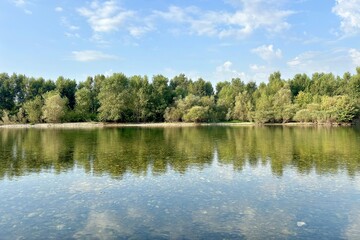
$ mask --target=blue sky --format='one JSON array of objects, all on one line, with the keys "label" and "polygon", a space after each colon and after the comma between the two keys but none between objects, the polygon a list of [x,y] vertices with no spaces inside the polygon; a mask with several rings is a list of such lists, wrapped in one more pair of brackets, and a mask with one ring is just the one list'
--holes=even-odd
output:
[{"label": "blue sky", "polygon": [[214,83],[238,77],[245,81],[266,82],[270,73],[280,71],[285,79],[290,78],[297,73],[331,72],[340,75],[347,71],[354,73],[356,66],[360,66],[360,0],[166,0],[113,0],[105,1],[59,0],[55,1],[43,0],[0,0],[0,72],[21,73],[30,76],[54,79],[61,75],[65,77],[82,81],[89,75],[102,74],[108,75],[114,72],[122,72],[128,75],[146,75],[163,74],[170,78],[180,73],[184,73],[195,81],[199,76]]}]

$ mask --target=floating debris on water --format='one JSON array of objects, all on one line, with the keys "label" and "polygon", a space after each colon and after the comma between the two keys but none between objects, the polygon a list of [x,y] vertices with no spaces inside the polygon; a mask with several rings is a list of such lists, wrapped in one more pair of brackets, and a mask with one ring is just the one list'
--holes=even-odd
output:
[{"label": "floating debris on water", "polygon": [[302,221],[298,221],[297,224],[298,227],[302,227],[306,225],[306,223]]}]

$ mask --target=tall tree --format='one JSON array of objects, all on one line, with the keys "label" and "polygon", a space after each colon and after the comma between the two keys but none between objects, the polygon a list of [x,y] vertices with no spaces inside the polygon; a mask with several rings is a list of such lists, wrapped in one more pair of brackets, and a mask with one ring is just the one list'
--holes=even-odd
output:
[{"label": "tall tree", "polygon": [[169,85],[173,95],[176,98],[183,98],[187,96],[189,92],[189,86],[191,82],[185,75],[186,74],[178,74],[180,75],[176,76],[172,79],[171,80]]},{"label": "tall tree", "polygon": [[149,84],[147,76],[142,77],[140,76],[134,76],[130,78],[131,95],[133,99],[132,102],[132,108],[134,116],[134,120],[137,122],[144,122],[148,119],[150,112],[149,113],[150,93],[150,84]]},{"label": "tall tree", "polygon": [[59,76],[56,82],[56,90],[61,94],[59,95],[63,98],[67,98],[68,100],[68,106],[70,110],[73,110],[75,106],[75,95],[77,84],[75,80],[66,79],[62,76]]},{"label": "tall tree", "polygon": [[14,109],[15,105],[15,95],[16,97],[15,90],[15,85],[13,81],[13,79],[11,79],[7,73],[1,73],[0,76],[0,111],[5,110],[11,111]]},{"label": "tall tree", "polygon": [[42,109],[44,104],[43,101],[40,96],[36,96],[33,100],[28,100],[30,101],[25,102],[24,106],[23,106],[29,122],[32,123],[37,123],[41,122],[42,113]]},{"label": "tall tree", "polygon": [[129,89],[129,80],[124,74],[120,73],[114,73],[112,76],[105,78],[101,85],[99,95],[100,106],[99,111],[99,116],[100,120],[105,121],[115,121],[113,122],[126,121],[127,119],[127,113],[129,110],[129,105],[131,105],[131,99]]},{"label": "tall tree", "polygon": [[44,106],[42,107],[43,117],[44,120],[49,123],[54,123],[61,122],[66,113],[67,103],[68,101],[66,97],[62,98],[60,94],[56,91],[50,91],[52,92],[47,92],[44,96]]},{"label": "tall tree", "polygon": [[210,96],[214,94],[214,91],[212,86],[210,82],[207,82],[201,78],[197,79],[199,80],[190,83],[189,86],[189,93],[194,95],[202,97],[203,96]]},{"label": "tall tree", "polygon": [[150,121],[154,121],[159,122],[164,121],[164,119],[165,109],[172,104],[173,100],[172,96],[171,91],[168,85],[168,79],[162,75],[155,75],[152,79],[150,101],[149,105],[150,113]]},{"label": "tall tree", "polygon": [[309,77],[305,74],[296,74],[293,79],[289,80],[290,89],[293,97],[296,97],[301,91],[303,92],[309,88],[311,81]]}]

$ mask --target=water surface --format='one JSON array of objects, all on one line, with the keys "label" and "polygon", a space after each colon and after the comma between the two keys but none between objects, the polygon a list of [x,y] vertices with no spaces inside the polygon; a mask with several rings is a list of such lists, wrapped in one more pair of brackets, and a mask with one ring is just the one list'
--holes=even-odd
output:
[{"label": "water surface", "polygon": [[21,129],[0,129],[0,239],[231,239],[360,239],[360,130],[355,128],[277,127],[193,127],[189,128],[121,128],[82,130]]}]

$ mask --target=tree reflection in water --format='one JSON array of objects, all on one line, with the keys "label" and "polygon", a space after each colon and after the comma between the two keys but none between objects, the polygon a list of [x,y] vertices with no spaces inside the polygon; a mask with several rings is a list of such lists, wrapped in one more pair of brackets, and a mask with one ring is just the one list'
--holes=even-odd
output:
[{"label": "tree reflection in water", "polygon": [[35,172],[48,171],[63,172],[78,166],[82,167],[89,173],[97,175],[108,174],[113,177],[121,179],[124,174],[129,173],[139,175],[155,174],[160,175],[171,169],[184,174],[188,169],[195,167],[201,169],[205,168],[213,162],[215,149],[218,154],[218,161],[222,164],[231,165],[235,171],[241,171],[246,164],[254,166],[270,164],[273,174],[281,177],[285,168],[295,168],[300,174],[308,174],[314,169],[318,175],[336,173],[340,170],[346,170],[350,177],[360,170],[360,132],[355,128],[296,127],[194,127],[190,128],[117,128],[86,130],[76,130],[0,129],[0,179],[5,177],[12,178]]}]

